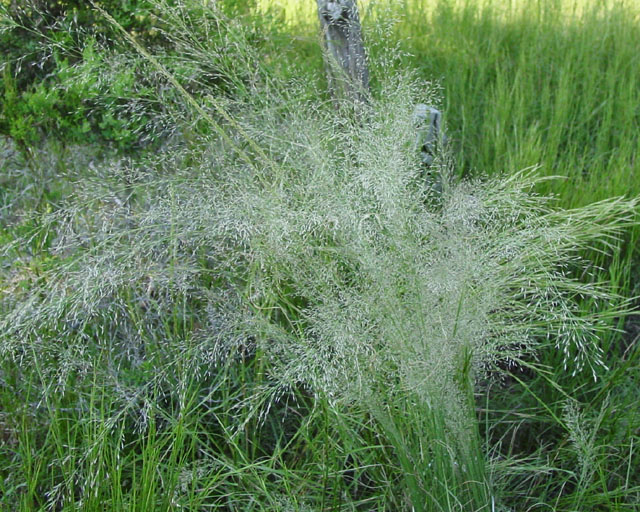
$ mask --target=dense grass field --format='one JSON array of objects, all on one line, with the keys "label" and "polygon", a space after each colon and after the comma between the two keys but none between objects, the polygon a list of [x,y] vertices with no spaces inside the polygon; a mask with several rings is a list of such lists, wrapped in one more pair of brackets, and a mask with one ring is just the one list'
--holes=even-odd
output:
[{"label": "dense grass field", "polygon": [[[631,511],[640,510],[640,322],[637,317],[640,291],[640,2],[569,0],[372,0],[359,3],[372,86],[370,104],[364,114],[335,108],[328,93],[315,2],[307,0],[101,2],[102,11],[82,2],[0,1],[0,171],[0,511],[509,511]],[[412,112],[419,102],[442,109],[448,142],[430,169],[421,167]]]}]

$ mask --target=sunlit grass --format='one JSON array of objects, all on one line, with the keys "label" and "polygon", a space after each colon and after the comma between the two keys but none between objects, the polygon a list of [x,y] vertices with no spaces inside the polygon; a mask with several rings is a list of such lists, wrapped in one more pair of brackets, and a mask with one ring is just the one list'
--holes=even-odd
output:
[{"label": "sunlit grass", "polygon": [[[454,10],[461,11],[470,9],[476,12],[489,11],[498,19],[506,22],[523,17],[532,18],[544,13],[557,15],[556,21],[563,23],[577,23],[587,14],[595,9],[605,18],[607,11],[613,7],[626,9],[632,16],[640,14],[640,2],[636,0],[607,0],[596,2],[589,0],[531,0],[527,1],[515,0],[398,0],[359,0],[358,5],[365,17],[372,12],[381,9],[410,18],[419,17],[416,21],[430,22],[436,11],[444,5]],[[258,13],[266,13],[271,10],[281,14],[285,22],[294,25],[314,25],[317,19],[317,3],[311,0],[257,0],[256,9]]]}]

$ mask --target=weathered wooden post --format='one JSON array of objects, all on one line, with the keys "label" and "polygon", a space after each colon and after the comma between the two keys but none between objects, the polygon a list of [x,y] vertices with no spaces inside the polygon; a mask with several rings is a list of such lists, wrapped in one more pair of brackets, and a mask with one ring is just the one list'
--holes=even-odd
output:
[{"label": "weathered wooden post", "polygon": [[358,11],[355,0],[317,0],[319,17],[327,52],[327,62],[329,86],[334,97],[338,100],[348,100],[356,104],[366,103],[369,90],[369,78]]},{"label": "weathered wooden post", "polygon": [[425,104],[417,104],[414,109],[413,119],[416,130],[415,147],[419,151],[421,160],[425,171],[424,177],[427,185],[431,190],[439,195],[442,193],[445,181],[445,177],[442,173],[443,169],[441,165],[434,165],[437,155],[441,153],[446,147],[447,143],[447,137],[442,128],[442,113],[437,109]]},{"label": "weathered wooden post", "polygon": [[420,151],[423,164],[431,167],[438,152],[446,146],[447,142],[447,138],[442,129],[442,114],[439,110],[425,104],[417,104],[414,110],[414,122],[417,130],[416,139],[416,147]]},{"label": "weathered wooden post", "polygon": [[[369,93],[369,77],[358,10],[356,0],[317,0],[318,12],[326,49],[326,61],[329,86],[334,98],[340,102],[357,106],[366,103]],[[417,104],[414,111],[414,121],[416,125],[416,145],[425,168],[432,167],[436,154],[446,145],[447,139],[441,127],[442,114],[439,110],[424,104]]]}]

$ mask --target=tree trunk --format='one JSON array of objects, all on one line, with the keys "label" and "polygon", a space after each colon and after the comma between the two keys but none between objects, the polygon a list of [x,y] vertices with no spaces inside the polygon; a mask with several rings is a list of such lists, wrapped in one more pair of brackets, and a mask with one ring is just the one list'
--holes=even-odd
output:
[{"label": "tree trunk", "polygon": [[366,102],[369,91],[369,78],[357,6],[355,0],[317,0],[319,17],[327,52],[327,62],[329,86],[334,97],[338,101],[347,100],[357,105]]}]

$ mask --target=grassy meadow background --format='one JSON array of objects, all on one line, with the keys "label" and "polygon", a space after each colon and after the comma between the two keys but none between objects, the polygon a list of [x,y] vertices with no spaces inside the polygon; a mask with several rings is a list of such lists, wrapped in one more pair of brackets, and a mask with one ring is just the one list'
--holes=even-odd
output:
[{"label": "grassy meadow background", "polygon": [[[314,0],[98,1],[109,17],[82,1],[4,0],[0,2],[0,458],[0,510],[263,511],[632,511],[640,509],[640,323],[637,316],[640,287],[639,215],[640,173],[640,2],[569,0],[372,0],[359,3],[372,83],[372,112],[365,123],[333,108],[327,90]],[[442,109],[448,144],[436,167],[446,184],[442,196],[430,189],[412,142],[411,110],[420,101]],[[441,349],[439,327],[457,344],[455,350]]]}]

